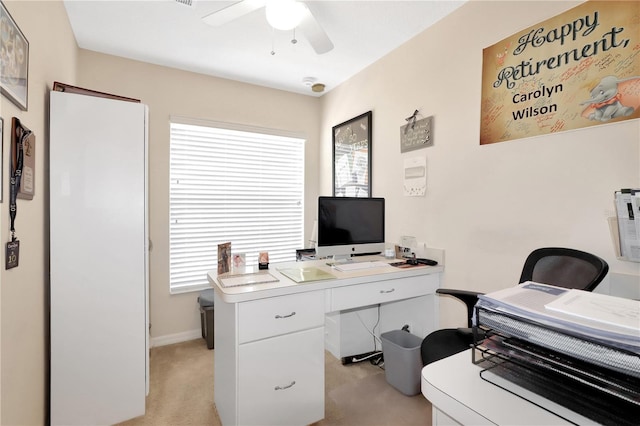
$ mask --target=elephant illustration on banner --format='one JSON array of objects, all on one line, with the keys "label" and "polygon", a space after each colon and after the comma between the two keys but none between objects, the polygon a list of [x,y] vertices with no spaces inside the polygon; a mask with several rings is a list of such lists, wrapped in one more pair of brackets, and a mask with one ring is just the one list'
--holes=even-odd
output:
[{"label": "elephant illustration on banner", "polygon": [[614,118],[620,117],[629,116],[640,106],[640,78],[639,76],[620,79],[615,76],[605,76],[591,91],[591,98],[579,105],[588,105],[582,112],[582,117],[595,121],[608,121]]}]

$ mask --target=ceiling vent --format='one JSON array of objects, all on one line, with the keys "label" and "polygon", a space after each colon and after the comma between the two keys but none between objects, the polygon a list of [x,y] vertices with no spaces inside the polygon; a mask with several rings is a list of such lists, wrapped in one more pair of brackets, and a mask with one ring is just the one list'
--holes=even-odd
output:
[{"label": "ceiling vent", "polygon": [[194,7],[194,4],[196,0],[174,0],[178,3],[189,7]]}]

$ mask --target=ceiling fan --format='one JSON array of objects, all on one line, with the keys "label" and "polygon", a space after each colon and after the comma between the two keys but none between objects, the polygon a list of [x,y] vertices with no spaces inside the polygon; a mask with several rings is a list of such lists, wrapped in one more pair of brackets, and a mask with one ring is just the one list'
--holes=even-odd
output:
[{"label": "ceiling fan", "polygon": [[323,54],[333,49],[334,45],[304,2],[293,0],[242,0],[215,12],[207,15],[202,18],[205,23],[214,26],[220,26],[239,18],[260,8],[265,8],[267,20],[272,27],[283,30],[299,29],[311,45],[317,54]]}]

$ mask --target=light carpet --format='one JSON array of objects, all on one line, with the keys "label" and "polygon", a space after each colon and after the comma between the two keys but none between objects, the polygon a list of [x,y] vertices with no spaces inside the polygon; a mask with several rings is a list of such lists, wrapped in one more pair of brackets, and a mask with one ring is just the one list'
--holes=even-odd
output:
[{"label": "light carpet", "polygon": [[[189,341],[150,349],[150,392],[146,402],[146,415],[121,423],[125,426],[152,425],[156,426],[199,425],[220,426],[220,421],[215,410],[213,382],[213,358],[216,350],[208,350],[203,339]],[[431,405],[421,394],[411,397],[405,396],[386,382],[383,369],[366,362],[344,366],[327,351],[325,358],[325,418],[313,426],[376,426],[431,425]]]}]

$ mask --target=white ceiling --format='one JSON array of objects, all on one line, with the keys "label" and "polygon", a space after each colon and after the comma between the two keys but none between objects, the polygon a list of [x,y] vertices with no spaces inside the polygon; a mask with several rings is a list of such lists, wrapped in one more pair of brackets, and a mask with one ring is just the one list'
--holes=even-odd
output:
[{"label": "white ceiling", "polygon": [[192,0],[192,6],[186,5],[191,0],[65,0],[65,6],[79,47],[90,50],[165,66],[308,95],[317,95],[302,80],[309,76],[326,85],[326,93],[459,7],[464,1],[451,0],[389,1],[305,1],[309,8],[334,44],[334,49],[322,55],[317,55],[301,34],[296,34],[297,43],[292,45],[293,31],[272,30],[266,21],[264,7],[219,27],[211,27],[200,18],[236,2],[230,1]]}]

